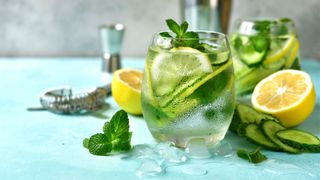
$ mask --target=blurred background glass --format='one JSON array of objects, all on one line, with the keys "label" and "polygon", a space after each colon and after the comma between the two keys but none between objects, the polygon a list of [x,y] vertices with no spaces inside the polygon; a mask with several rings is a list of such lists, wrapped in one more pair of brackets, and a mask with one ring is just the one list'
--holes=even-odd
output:
[{"label": "blurred background glass", "polygon": [[[150,39],[153,33],[159,31],[167,29],[164,20],[168,18],[181,19],[180,4],[180,0],[108,0],[70,0],[62,2],[55,0],[48,0],[44,1],[40,0],[0,0],[0,56],[46,56],[50,57],[73,56],[93,56],[97,57],[101,54],[98,27],[101,24],[110,24],[121,23],[126,26],[126,33],[122,49],[122,56],[141,57],[145,57]],[[320,59],[320,38],[318,35],[320,28],[319,24],[320,20],[320,0],[271,0],[267,1],[263,0],[232,0],[230,20],[228,24],[232,24],[237,18],[260,17],[290,17],[296,24],[301,44],[301,54],[303,58],[315,58]]]}]

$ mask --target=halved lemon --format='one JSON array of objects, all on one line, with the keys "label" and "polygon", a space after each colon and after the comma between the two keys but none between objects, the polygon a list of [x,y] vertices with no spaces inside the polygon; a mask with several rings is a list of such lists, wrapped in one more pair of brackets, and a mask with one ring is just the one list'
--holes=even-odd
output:
[{"label": "halved lemon", "polygon": [[292,127],[298,125],[304,121],[311,114],[313,110],[315,105],[316,97],[314,86],[309,75],[303,71],[295,70],[283,70],[275,73],[267,77],[258,83],[254,90],[252,95],[251,100],[253,107],[259,111],[272,115],[278,118],[282,123],[286,127]]},{"label": "halved lemon", "polygon": [[112,83],[111,85],[112,95],[117,104],[124,110],[129,113],[133,114],[138,115],[142,114],[141,105],[141,81],[143,76],[143,72],[139,70],[135,69],[127,68],[123,68],[125,69],[121,69],[114,72]]}]

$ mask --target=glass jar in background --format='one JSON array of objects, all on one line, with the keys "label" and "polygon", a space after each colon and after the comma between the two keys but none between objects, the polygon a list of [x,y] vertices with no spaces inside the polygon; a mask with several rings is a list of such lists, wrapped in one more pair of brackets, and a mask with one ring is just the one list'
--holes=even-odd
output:
[{"label": "glass jar in background", "polygon": [[[144,77],[142,83],[142,109],[144,118],[153,137],[159,141],[168,141],[179,147],[186,147],[189,141],[196,139],[201,139],[207,146],[215,144],[224,138],[230,124],[234,110],[235,101],[233,65],[228,40],[224,34],[213,32],[198,32],[199,39],[178,38],[164,37],[158,34],[154,36],[149,48],[145,66]],[[181,44],[182,40],[185,44],[198,43],[196,47],[186,47]]]},{"label": "glass jar in background", "polygon": [[258,82],[273,73],[282,69],[300,69],[299,44],[294,23],[291,19],[283,18],[281,19],[240,19],[235,22],[230,38],[232,49],[236,82],[236,91],[237,95],[245,95],[251,93]]}]

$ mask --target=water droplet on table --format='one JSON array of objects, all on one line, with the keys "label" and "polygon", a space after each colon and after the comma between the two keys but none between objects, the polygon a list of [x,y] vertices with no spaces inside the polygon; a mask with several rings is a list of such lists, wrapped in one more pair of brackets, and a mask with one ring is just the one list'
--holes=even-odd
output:
[{"label": "water droplet on table", "polygon": [[137,170],[136,173],[137,176],[142,177],[153,176],[157,176],[163,173],[163,169],[159,163],[155,161],[155,160],[146,158],[142,160],[141,165]]},{"label": "water droplet on table", "polygon": [[312,173],[305,169],[294,164],[289,163],[282,160],[277,159],[267,160],[264,164],[261,164],[261,167],[263,167],[263,171],[267,172],[271,175],[275,177],[280,177],[284,178],[287,176],[292,176],[292,174],[299,175],[302,177],[316,178],[320,176],[318,176]]},{"label": "water droplet on table", "polygon": [[204,167],[200,165],[191,165],[193,166],[189,166],[185,167],[182,169],[183,173],[190,175],[197,176],[202,176],[207,174],[208,172],[208,170]]}]

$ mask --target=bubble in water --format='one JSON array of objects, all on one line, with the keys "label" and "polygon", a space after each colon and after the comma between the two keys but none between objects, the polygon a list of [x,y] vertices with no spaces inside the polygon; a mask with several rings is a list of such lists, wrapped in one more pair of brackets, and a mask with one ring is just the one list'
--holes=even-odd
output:
[{"label": "bubble in water", "polygon": [[154,159],[144,158],[143,160],[142,158],[141,166],[137,169],[136,174],[136,175],[140,177],[151,176],[157,176],[163,173],[163,169]]},{"label": "bubble in water", "polygon": [[230,157],[234,155],[234,151],[231,144],[225,140],[223,140],[221,141],[215,145],[209,148],[209,151],[212,155],[217,156]]},{"label": "bubble in water", "polygon": [[207,158],[211,157],[211,155],[208,150],[205,140],[206,139],[200,138],[196,138],[198,139],[193,139],[188,142],[186,149],[186,151],[190,157],[195,158]]},{"label": "bubble in water", "polygon": [[196,165],[191,165],[193,166],[189,166],[185,167],[182,169],[183,173],[190,175],[199,176],[206,175],[208,173],[207,169],[202,166]]}]

